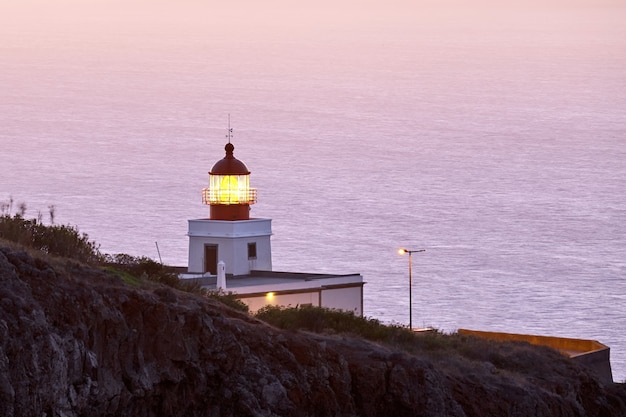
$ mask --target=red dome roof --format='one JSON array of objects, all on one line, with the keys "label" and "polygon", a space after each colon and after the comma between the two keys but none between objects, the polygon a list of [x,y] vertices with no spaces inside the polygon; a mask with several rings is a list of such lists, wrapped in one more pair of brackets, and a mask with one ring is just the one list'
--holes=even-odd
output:
[{"label": "red dome roof", "polygon": [[215,175],[247,175],[251,173],[247,168],[245,164],[237,159],[233,155],[234,147],[231,143],[227,143],[225,147],[226,155],[223,159],[219,160],[211,169],[208,174]]}]

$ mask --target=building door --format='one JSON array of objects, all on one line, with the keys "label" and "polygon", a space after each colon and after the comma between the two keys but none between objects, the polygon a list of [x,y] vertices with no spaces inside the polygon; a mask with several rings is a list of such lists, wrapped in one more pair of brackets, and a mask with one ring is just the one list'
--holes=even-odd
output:
[{"label": "building door", "polygon": [[208,272],[213,275],[217,275],[217,257],[218,245],[204,245],[204,273]]}]

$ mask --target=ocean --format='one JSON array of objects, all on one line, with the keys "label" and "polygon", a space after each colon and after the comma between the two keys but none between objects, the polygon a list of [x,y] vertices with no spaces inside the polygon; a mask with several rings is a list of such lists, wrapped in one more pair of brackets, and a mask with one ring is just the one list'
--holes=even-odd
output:
[{"label": "ocean", "polygon": [[272,218],[274,270],[363,274],[365,315],[389,323],[408,324],[408,258],[397,253],[400,247],[426,250],[413,255],[413,324],[451,332],[461,328],[594,339],[610,346],[614,380],[626,381],[626,33],[624,6],[601,6],[516,9],[515,15],[490,8],[474,10],[471,19],[434,8],[401,15],[391,25],[389,16],[363,13],[352,19],[315,14],[308,26],[285,18],[275,25],[261,23],[261,17],[243,22],[222,10],[231,23],[181,12],[173,16],[97,13],[86,20],[68,17],[39,26],[21,14],[0,24],[0,202],[26,203],[26,216],[49,222],[49,206],[55,206],[55,222],[75,225],[108,252],[158,257],[157,244],[164,264],[187,265],[187,219],[208,217],[208,207],[201,204],[201,188],[208,186],[208,171],[224,154],[229,116],[237,158],[246,163],[259,196],[251,217]]}]

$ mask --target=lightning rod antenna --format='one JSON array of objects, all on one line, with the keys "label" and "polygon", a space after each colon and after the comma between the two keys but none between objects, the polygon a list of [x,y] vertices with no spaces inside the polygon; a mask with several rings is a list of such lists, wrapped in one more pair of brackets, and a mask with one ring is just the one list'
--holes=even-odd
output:
[{"label": "lightning rod antenna", "polygon": [[228,138],[228,141],[229,145],[231,141],[233,134],[232,136],[233,129],[231,128],[230,121],[230,112],[228,115],[228,129],[226,137]]}]

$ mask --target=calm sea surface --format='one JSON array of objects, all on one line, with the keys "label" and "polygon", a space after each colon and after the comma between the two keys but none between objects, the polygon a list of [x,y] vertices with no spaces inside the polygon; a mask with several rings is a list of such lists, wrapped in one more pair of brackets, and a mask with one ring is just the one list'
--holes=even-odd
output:
[{"label": "calm sea surface", "polygon": [[389,322],[408,324],[408,259],[397,254],[398,247],[427,250],[413,256],[413,323],[451,331],[464,328],[596,339],[610,346],[615,381],[626,378],[626,35],[623,9],[569,15],[544,26],[453,27],[450,31],[407,26],[376,27],[356,33],[334,27],[322,37],[298,31],[297,36],[210,33],[194,28],[145,34],[138,29],[95,36],[86,29],[31,29],[25,34],[16,24],[0,30],[0,201],[26,202],[28,218],[42,214],[47,223],[49,204],[56,207],[56,222],[76,225],[109,252],[157,257],[156,241],[166,264],[185,265],[187,261],[187,219],[208,217],[208,208],[201,205],[200,190],[208,184],[208,170],[222,157],[229,112],[234,130],[235,155],[247,164],[259,196],[251,215],[272,218],[274,270],[363,274],[365,281],[365,315]]}]

